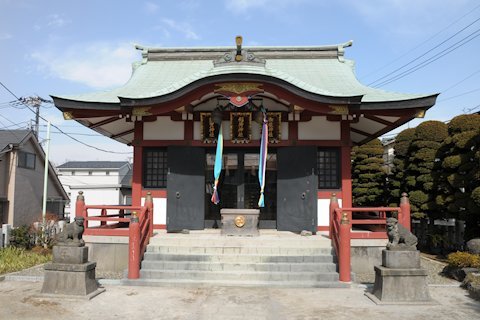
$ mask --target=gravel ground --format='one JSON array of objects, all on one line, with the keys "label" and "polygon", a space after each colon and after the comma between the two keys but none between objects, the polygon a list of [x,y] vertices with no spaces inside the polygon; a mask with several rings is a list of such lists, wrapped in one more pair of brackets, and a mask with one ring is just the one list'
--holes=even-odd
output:
[{"label": "gravel ground", "polygon": [[[421,256],[421,267],[426,269],[428,271],[428,275],[427,282],[432,285],[460,285],[460,282],[446,277],[441,274],[442,271],[446,264],[423,256]],[[355,282],[360,283],[364,283],[368,284],[370,283],[374,283],[375,279],[375,275],[373,271],[372,273],[360,274],[356,274]]]},{"label": "gravel ground", "polygon": [[[12,275],[22,277],[42,277],[44,274],[44,265],[42,264],[14,273],[10,274]],[[96,270],[96,278],[99,279],[122,279],[123,277],[123,272],[109,272]]]}]

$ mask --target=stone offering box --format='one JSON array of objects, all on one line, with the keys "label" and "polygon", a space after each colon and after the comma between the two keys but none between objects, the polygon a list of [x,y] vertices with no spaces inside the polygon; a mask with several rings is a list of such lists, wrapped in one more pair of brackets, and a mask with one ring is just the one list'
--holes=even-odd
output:
[{"label": "stone offering box", "polygon": [[222,225],[221,234],[229,236],[259,236],[258,221],[260,210],[258,209],[220,209]]}]

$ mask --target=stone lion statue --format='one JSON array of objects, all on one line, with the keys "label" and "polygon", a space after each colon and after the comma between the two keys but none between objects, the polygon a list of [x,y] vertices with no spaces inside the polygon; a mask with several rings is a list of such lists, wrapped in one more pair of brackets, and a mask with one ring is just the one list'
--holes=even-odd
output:
[{"label": "stone lion statue", "polygon": [[59,235],[57,239],[57,244],[61,245],[80,246],[84,246],[85,244],[82,238],[84,230],[84,217],[75,217],[74,221],[73,223],[69,223],[65,226],[63,230]]},{"label": "stone lion statue", "polygon": [[387,249],[392,250],[416,250],[416,246],[418,242],[418,238],[414,235],[402,225],[398,223],[398,219],[392,217],[386,219],[386,224],[388,239],[389,241],[387,245]]}]

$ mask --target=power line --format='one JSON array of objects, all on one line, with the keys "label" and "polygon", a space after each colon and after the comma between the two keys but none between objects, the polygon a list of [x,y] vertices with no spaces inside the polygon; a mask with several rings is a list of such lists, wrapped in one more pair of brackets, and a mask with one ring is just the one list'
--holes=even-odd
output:
[{"label": "power line", "polygon": [[480,18],[478,18],[472,22],[465,27],[458,31],[454,34],[432,48],[425,52],[419,56],[418,56],[409,62],[394,70],[382,77],[381,77],[374,81],[368,84],[369,86],[373,85],[378,82],[399,71],[412,64],[413,63],[426,55],[439,47],[471,26],[480,20]]},{"label": "power line", "polygon": [[469,79],[480,72],[480,69],[478,69],[478,70],[474,72],[468,76],[457,82],[446,89],[441,91],[444,93],[452,89],[465,81]]},{"label": "power line", "polygon": [[465,92],[462,93],[454,96],[448,97],[444,99],[439,100],[438,102],[442,102],[446,101],[460,97],[461,97],[474,92],[480,91],[480,88],[478,88]]},{"label": "power line", "polygon": [[383,81],[374,87],[380,87],[398,80],[416,71],[425,67],[441,58],[446,55],[454,51],[480,36],[480,29],[478,29],[465,37],[443,50],[433,56],[410,68],[401,73]]},{"label": "power line", "polygon": [[469,15],[474,11],[480,7],[480,3],[468,12],[457,19],[444,28],[439,31],[424,41],[420,43],[403,54],[397,58],[391,61],[379,68],[369,73],[362,78],[367,78],[377,73],[387,67],[391,65],[415,50],[421,47],[445,31],[468,15]]},{"label": "power line", "polygon": [[[56,128],[59,131],[63,134],[75,141],[81,144],[94,149],[100,151],[108,153],[121,154],[131,154],[131,152],[120,152],[102,149],[92,145],[86,143],[76,138],[65,132],[57,126],[52,124],[52,127]],[[36,112],[29,106],[25,103],[17,96],[4,84],[0,80],[0,85],[14,97],[23,104],[31,111],[34,113]],[[46,119],[41,116],[38,117],[42,119],[42,120],[47,121]]]}]

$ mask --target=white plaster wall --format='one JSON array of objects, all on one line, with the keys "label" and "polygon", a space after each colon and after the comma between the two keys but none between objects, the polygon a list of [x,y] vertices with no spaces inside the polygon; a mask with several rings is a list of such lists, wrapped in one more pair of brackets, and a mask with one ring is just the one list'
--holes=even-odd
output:
[{"label": "white plaster wall", "polygon": [[[153,203],[154,207],[153,212],[154,210],[153,217],[153,221],[154,225],[159,224],[166,225],[166,217],[167,199],[165,198],[153,198]],[[144,205],[145,200],[146,199],[142,197],[141,202],[142,205]]]},{"label": "white plaster wall", "polygon": [[[118,188],[91,188],[87,189],[83,188],[70,188],[71,192],[71,198],[72,200],[70,210],[70,221],[74,221],[73,220],[76,214],[76,198],[79,191],[83,191],[84,196],[86,205],[117,205],[121,204],[121,197],[120,192]],[[100,210],[89,210],[88,212],[89,216],[100,216]],[[89,226],[98,226],[100,222],[89,222]]]},{"label": "white plaster wall", "polygon": [[298,122],[298,136],[299,140],[340,140],[341,136],[340,122],[327,121],[326,117],[320,116],[313,116],[311,120],[307,122]]},{"label": "white plaster wall", "polygon": [[289,127],[288,122],[282,122],[281,125],[281,140],[288,140],[289,138]]},{"label": "white plaster wall", "polygon": [[144,140],[184,140],[184,123],[181,121],[172,121],[168,115],[164,117],[157,117],[157,120],[154,122],[144,122]]},{"label": "white plaster wall", "polygon": [[199,121],[194,121],[193,130],[194,130],[193,135],[193,139],[196,140],[200,140],[201,138],[201,125]]},{"label": "white plaster wall", "polygon": [[92,171],[92,175],[88,175],[88,171],[75,171],[75,175],[71,175],[71,170],[67,171],[60,170],[58,174],[60,181],[64,186],[101,185],[115,185],[119,184],[120,176],[119,178],[118,172],[110,172],[110,175],[106,175],[104,170],[100,176],[99,172]]},{"label": "white plaster wall", "polygon": [[[318,199],[317,208],[317,222],[318,226],[329,226],[329,213],[330,199]],[[342,203],[342,199],[338,199],[338,201],[341,208]]]}]

